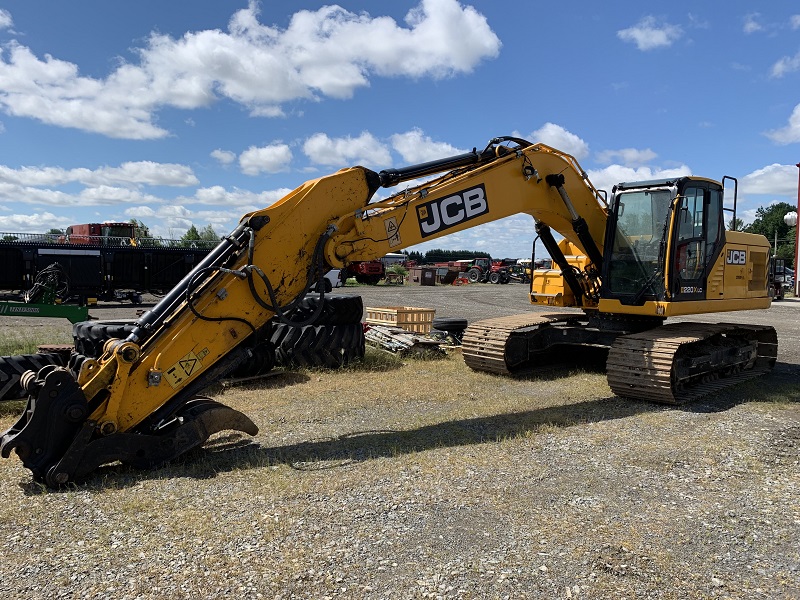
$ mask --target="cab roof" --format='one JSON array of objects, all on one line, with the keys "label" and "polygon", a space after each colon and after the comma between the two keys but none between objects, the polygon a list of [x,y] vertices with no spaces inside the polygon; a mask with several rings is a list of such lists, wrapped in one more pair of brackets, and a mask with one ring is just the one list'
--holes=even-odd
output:
[{"label": "cab roof", "polygon": [[622,182],[614,186],[615,191],[639,188],[664,187],[671,187],[676,186],[681,187],[689,182],[701,182],[710,183],[722,187],[719,182],[708,178],[695,176],[682,176],[680,177],[629,182]]}]

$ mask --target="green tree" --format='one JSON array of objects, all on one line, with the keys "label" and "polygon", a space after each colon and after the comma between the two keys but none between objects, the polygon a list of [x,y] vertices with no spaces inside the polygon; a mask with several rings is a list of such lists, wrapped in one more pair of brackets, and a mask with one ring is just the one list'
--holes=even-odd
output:
[{"label": "green tree", "polygon": [[64,230],[62,229],[56,228],[52,228],[46,233],[56,235],[60,235],[64,234]]},{"label": "green tree", "polygon": [[486,257],[490,256],[487,252],[481,251],[459,250],[453,250],[433,249],[425,253],[424,262],[428,264],[439,262],[445,262],[469,259],[479,257]]},{"label": "green tree", "polygon": [[211,225],[209,224],[201,230],[199,232],[200,239],[206,241],[215,241],[215,242],[220,240],[220,236],[218,236]]},{"label": "green tree", "polygon": [[732,231],[743,231],[745,227],[744,221],[738,217],[732,217],[726,224],[726,229]]},{"label": "green tree", "polygon": [[193,223],[185,234],[181,236],[181,240],[185,242],[197,241],[201,239],[200,234],[195,225]]},{"label": "green tree", "polygon": [[182,241],[213,241],[215,242],[220,240],[220,236],[216,233],[210,224],[199,230],[197,228],[193,223],[185,234],[181,238]]},{"label": "green tree", "polygon": [[139,220],[132,217],[129,222],[135,226],[136,230],[136,237],[141,238],[151,238],[153,237],[149,229],[149,227]]},{"label": "green tree", "polygon": [[[784,223],[784,216],[788,213],[793,211],[797,208],[783,201],[769,206],[757,208],[755,221],[744,227],[744,231],[764,235],[769,241],[774,247],[777,238],[777,248],[776,257],[787,259],[787,264],[794,264],[796,230]],[[776,250],[773,246],[774,253]]]}]

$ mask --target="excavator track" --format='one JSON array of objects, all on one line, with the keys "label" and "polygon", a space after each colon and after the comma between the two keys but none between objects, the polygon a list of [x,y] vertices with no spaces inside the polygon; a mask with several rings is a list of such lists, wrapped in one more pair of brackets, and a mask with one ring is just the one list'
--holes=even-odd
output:
[{"label": "excavator track", "polygon": [[722,323],[714,324],[684,322],[667,324],[644,332],[620,336],[611,347],[607,362],[607,378],[612,391],[619,396],[675,405],[682,404],[771,371],[776,361],[777,353],[777,334],[773,327]]},{"label": "excavator track", "polygon": [[527,353],[523,353],[525,360],[514,360],[515,337],[519,339],[522,344],[526,344],[524,335],[536,330],[575,319],[576,314],[538,313],[529,313],[495,318],[478,321],[468,326],[462,338],[462,352],[466,365],[475,370],[505,375],[518,371],[527,361]]},{"label": "excavator track", "polygon": [[502,375],[517,373],[557,357],[559,347],[597,346],[610,348],[606,365],[608,382],[614,393],[622,397],[676,405],[685,403],[771,371],[777,358],[777,334],[773,327],[724,323],[710,324],[693,322],[673,323],[652,327],[640,332],[604,332],[588,325],[577,314],[531,313],[483,320],[471,324],[464,333],[462,347],[465,362],[471,369]]}]

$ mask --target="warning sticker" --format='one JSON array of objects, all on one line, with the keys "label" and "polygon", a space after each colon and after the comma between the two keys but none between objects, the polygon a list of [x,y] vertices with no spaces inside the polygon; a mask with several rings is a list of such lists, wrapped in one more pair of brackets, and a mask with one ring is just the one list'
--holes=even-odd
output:
[{"label": "warning sticker", "polygon": [[395,217],[391,217],[384,220],[384,224],[389,244],[389,246],[393,248],[401,245],[402,244],[400,236],[399,231]]},{"label": "warning sticker", "polygon": [[176,389],[195,372],[202,368],[202,363],[200,359],[208,353],[207,351],[203,352],[201,351],[199,356],[192,351],[187,354],[165,371],[164,376],[171,386]]}]

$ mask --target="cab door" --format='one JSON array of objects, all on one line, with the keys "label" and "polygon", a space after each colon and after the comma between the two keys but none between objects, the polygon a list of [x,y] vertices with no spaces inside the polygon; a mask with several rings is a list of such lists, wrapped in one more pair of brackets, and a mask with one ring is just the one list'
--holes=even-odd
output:
[{"label": "cab door", "polygon": [[673,301],[701,300],[706,297],[709,270],[722,248],[724,231],[722,206],[723,196],[721,187],[710,182],[701,182],[688,180],[679,194],[677,209],[674,213],[670,284],[671,297]]}]

